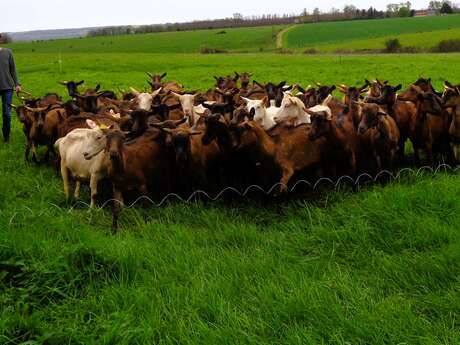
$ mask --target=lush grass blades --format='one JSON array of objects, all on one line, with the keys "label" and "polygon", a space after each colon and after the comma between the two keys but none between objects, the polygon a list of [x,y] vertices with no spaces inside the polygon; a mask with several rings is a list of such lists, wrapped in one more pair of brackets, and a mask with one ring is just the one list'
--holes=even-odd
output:
[{"label": "lush grass blades", "polygon": [[[7,344],[424,344],[456,344],[460,342],[460,233],[459,179],[457,173],[423,174],[405,173],[401,180],[384,186],[376,185],[353,193],[348,190],[310,194],[281,204],[244,199],[228,203],[173,203],[161,208],[134,208],[123,210],[119,234],[110,234],[110,209],[89,211],[81,206],[71,208],[65,203],[59,174],[49,167],[26,164],[23,159],[24,138],[19,123],[14,119],[12,143],[0,147],[0,344]],[[41,54],[17,53],[16,58],[24,88],[38,95],[51,91],[66,92],[56,81],[62,79],[84,79],[89,87],[100,81],[103,88],[146,87],[144,71],[163,72],[190,88],[205,89],[214,82],[211,76],[250,70],[258,80],[299,82],[305,85],[315,82],[361,85],[364,78],[380,77],[407,85],[421,74],[432,76],[438,88],[445,78],[457,83],[459,72],[458,55],[380,56],[347,58],[267,55],[214,56],[169,54],[62,54],[61,70],[55,53]],[[85,188],[82,199],[90,200]]]}]

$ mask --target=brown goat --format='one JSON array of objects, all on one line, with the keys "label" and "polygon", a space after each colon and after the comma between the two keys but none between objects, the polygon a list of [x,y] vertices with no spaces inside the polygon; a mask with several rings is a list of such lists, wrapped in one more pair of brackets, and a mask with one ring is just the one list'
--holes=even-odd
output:
[{"label": "brown goat", "polygon": [[385,82],[381,87],[381,92],[380,96],[375,98],[370,96],[366,98],[366,102],[371,103],[375,103],[382,107],[384,111],[394,119],[400,132],[400,141],[398,147],[398,155],[401,162],[404,160],[405,152],[405,143],[409,137],[411,124],[416,116],[417,110],[414,102],[410,101],[414,99],[405,99],[397,96],[397,92],[402,88],[401,84],[394,87]]},{"label": "brown goat", "polygon": [[325,139],[320,139],[313,142],[309,139],[309,128],[306,124],[293,128],[282,127],[278,126],[270,136],[256,121],[247,121],[239,125],[242,133],[239,139],[239,148],[253,146],[259,151],[262,157],[269,157],[281,173],[279,194],[288,191],[288,184],[295,172],[297,172],[320,165],[322,159],[325,146]]},{"label": "brown goat", "polygon": [[[352,175],[356,174],[357,169],[358,137],[352,118],[348,114],[349,109],[347,106],[339,115],[333,118],[325,112],[315,112],[305,109],[311,116],[311,121],[312,125],[309,134],[309,140],[314,141],[324,137],[326,140],[326,157],[335,168],[338,162],[344,162]],[[334,171],[334,178],[336,175],[336,171]]]},{"label": "brown goat", "polygon": [[445,91],[443,95],[442,102],[443,108],[452,108],[452,120],[449,129],[450,142],[453,152],[456,161],[458,162],[458,151],[460,147],[460,86],[455,86],[447,82],[445,84]]},{"label": "brown goat", "polygon": [[167,174],[164,169],[167,167],[167,152],[164,148],[164,136],[160,130],[152,128],[133,141],[126,143],[124,133],[117,130],[109,132],[106,136],[107,141],[105,150],[107,162],[107,173],[113,187],[114,206],[113,207],[113,221],[112,225],[113,229],[117,229],[119,215],[123,201],[123,192],[134,190],[138,191],[143,196],[148,196],[148,186],[152,184],[152,179],[161,174]]},{"label": "brown goat", "polygon": [[431,91],[426,92],[417,86],[413,85],[398,97],[399,99],[409,101],[415,104],[416,110],[416,115],[411,119],[409,132],[409,136],[413,144],[416,163],[420,165],[419,150],[425,150],[429,164],[432,166],[434,163],[434,154],[438,153],[446,155],[448,159],[452,159],[452,152],[449,145],[448,132],[450,116],[447,112],[442,110],[439,98]]},{"label": "brown goat", "polygon": [[399,130],[396,123],[393,118],[383,111],[381,107],[376,104],[370,103],[361,103],[362,111],[362,118],[357,131],[363,136],[367,131],[371,131],[370,136],[370,141],[378,171],[385,169],[392,169],[395,161],[399,141],[400,137]]}]

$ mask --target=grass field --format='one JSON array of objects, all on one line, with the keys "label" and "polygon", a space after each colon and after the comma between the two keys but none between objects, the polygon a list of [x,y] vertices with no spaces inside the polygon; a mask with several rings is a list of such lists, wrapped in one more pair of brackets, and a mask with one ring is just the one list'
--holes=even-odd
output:
[{"label": "grass field", "polygon": [[371,50],[378,51],[385,48],[385,42],[390,39],[397,37],[403,47],[414,47],[421,50],[427,51],[436,46],[441,40],[460,39],[460,29],[450,29],[448,30],[444,30],[407,34],[403,34],[396,36],[388,36],[377,38],[358,40],[352,40],[339,43],[325,44],[316,46],[316,49],[320,52],[326,53],[343,52],[352,52],[367,51]]},{"label": "grass field", "polygon": [[[453,38],[460,38],[460,15],[451,15],[449,16],[444,16],[409,18],[401,18],[378,20],[366,20],[342,22],[334,22],[311,24],[298,25],[288,30],[284,36],[284,43],[287,48],[316,48],[322,51],[330,51],[329,45],[336,45],[341,49],[348,46],[350,43],[352,49],[371,49],[375,48],[382,49],[385,38],[393,38],[401,36],[402,40],[413,46],[424,48],[430,43],[429,49],[442,39]],[[374,46],[376,42],[381,43],[378,47]]]},{"label": "grass field", "polygon": [[13,46],[16,52],[53,53],[89,53],[93,52],[104,53],[198,53],[202,47],[217,49],[235,52],[241,52],[267,50],[274,50],[276,46],[276,35],[284,26],[263,26],[265,27],[206,30],[129,35],[125,35],[109,37],[96,37],[81,39],[70,39],[34,42],[17,42]]},{"label": "grass field", "polygon": [[[386,344],[458,344],[460,340],[460,224],[459,179],[456,174],[420,175],[408,174],[398,182],[383,186],[375,186],[356,193],[348,191],[311,195],[279,205],[245,200],[228,203],[171,204],[160,209],[128,209],[123,212],[120,233],[109,235],[110,210],[69,209],[65,203],[59,176],[49,167],[29,165],[23,161],[24,138],[16,118],[10,145],[0,144],[0,324],[0,344]],[[15,55],[24,88],[38,95],[50,91],[65,92],[55,81],[62,79],[85,79],[89,86],[99,82],[106,88],[146,85],[144,71],[162,72],[192,88],[205,89],[212,84],[212,75],[251,70],[255,78],[262,81],[286,79],[290,82],[362,84],[364,78],[382,77],[406,85],[422,74],[432,76],[438,88],[445,78],[457,83],[460,74],[459,55],[350,56],[341,59],[333,56],[285,56],[266,54],[208,56],[189,54],[63,54],[61,66],[55,53],[32,55],[25,49]]]}]

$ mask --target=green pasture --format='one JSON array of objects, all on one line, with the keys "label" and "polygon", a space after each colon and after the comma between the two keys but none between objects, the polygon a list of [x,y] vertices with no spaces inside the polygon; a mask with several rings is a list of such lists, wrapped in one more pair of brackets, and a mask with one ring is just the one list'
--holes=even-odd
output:
[{"label": "green pasture", "polygon": [[[451,30],[460,28],[460,15],[451,15],[447,16],[439,16],[408,18],[401,18],[374,20],[362,20],[339,22],[328,22],[298,25],[287,31],[284,37],[284,43],[287,48],[300,48],[315,47],[327,44],[345,44],[358,40],[363,40],[374,39],[384,37],[398,37],[399,35],[414,34],[419,34],[423,33],[427,35],[426,40],[430,42],[430,35],[434,32]],[[362,49],[367,48],[363,45]],[[456,38],[460,38],[457,34]]]},{"label": "green pasture", "polygon": [[[27,164],[23,160],[24,136],[15,116],[11,144],[0,143],[0,344],[339,344],[460,344],[460,187],[457,173],[441,172],[437,174],[405,172],[398,181],[370,186],[354,192],[344,186],[340,191],[307,192],[293,200],[264,202],[246,199],[229,202],[199,202],[188,205],[176,201],[160,208],[133,208],[122,211],[120,233],[110,234],[110,208],[91,211],[78,204],[72,209],[65,203],[60,177],[52,167]],[[88,87],[101,82],[103,89],[146,88],[145,72],[168,72],[169,80],[178,80],[189,88],[205,90],[213,85],[213,76],[250,70],[260,82],[285,80],[306,85],[316,82],[362,85],[364,78],[380,77],[406,86],[421,75],[431,76],[437,88],[445,79],[460,83],[460,55],[316,56],[257,54],[232,55],[95,53],[31,53],[30,47],[17,45],[16,60],[24,88],[37,96],[54,90],[65,96],[65,89],[56,82],[62,79],[84,79]],[[81,198],[88,203],[89,197],[86,188]]]}]

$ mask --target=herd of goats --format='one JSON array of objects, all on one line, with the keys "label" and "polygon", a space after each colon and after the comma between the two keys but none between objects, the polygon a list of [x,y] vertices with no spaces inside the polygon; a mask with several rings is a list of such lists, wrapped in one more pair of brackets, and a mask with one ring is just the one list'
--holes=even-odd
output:
[{"label": "herd of goats", "polygon": [[[22,124],[26,140],[25,157],[28,161],[31,149],[33,162],[38,163],[37,146],[47,146],[43,161],[49,161],[52,154],[62,176],[65,195],[69,200],[71,180],[75,181],[74,198],[79,198],[81,182],[90,184],[92,207],[98,200],[98,182],[106,180],[109,198],[113,200],[113,227],[117,228],[119,214],[124,198],[144,196],[159,197],[171,193],[185,195],[195,190],[219,191],[224,185],[240,188],[255,184],[265,187],[279,182],[276,194],[286,193],[295,176],[312,178],[325,177],[336,178],[346,174],[352,176],[365,172],[373,173],[407,163],[405,144],[408,139],[412,144],[415,164],[422,165],[420,150],[427,165],[433,165],[439,161],[457,164],[457,148],[460,144],[460,86],[446,82],[443,92],[435,91],[430,79],[420,78],[402,92],[401,85],[392,86],[386,81],[366,81],[361,87],[316,85],[308,86],[251,82],[251,73],[236,74],[232,76],[214,77],[216,84],[206,92],[188,92],[177,82],[164,80],[166,73],[159,75],[148,74],[151,91],[141,92],[132,88],[119,97],[112,91],[101,91],[99,86],[80,91],[84,82],[62,81],[72,99],[64,103],[58,94],[50,93],[41,98],[21,97],[23,104],[14,107]],[[334,89],[343,94],[343,100],[333,97]]]}]

